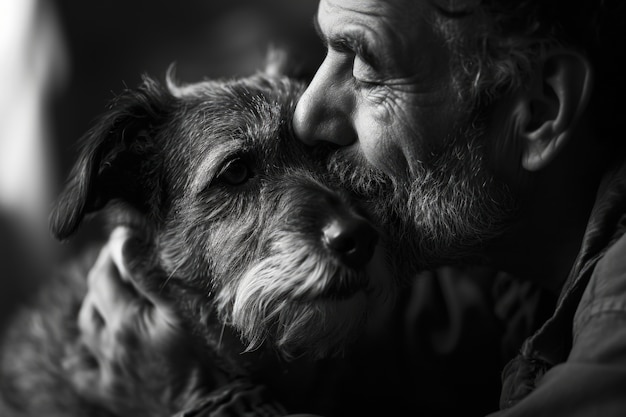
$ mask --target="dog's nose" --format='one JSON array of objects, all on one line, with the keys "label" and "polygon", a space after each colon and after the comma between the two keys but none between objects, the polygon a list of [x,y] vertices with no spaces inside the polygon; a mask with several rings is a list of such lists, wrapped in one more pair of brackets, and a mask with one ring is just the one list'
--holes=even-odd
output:
[{"label": "dog's nose", "polygon": [[357,217],[343,217],[334,219],[325,226],[323,230],[323,240],[325,245],[334,252],[349,266],[355,268],[364,266],[372,257],[376,243],[378,239],[378,234],[374,228],[364,219]]}]

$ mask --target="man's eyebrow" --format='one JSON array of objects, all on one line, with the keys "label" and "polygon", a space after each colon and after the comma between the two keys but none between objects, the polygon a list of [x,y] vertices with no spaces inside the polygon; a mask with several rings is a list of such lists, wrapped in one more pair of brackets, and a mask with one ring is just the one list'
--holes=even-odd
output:
[{"label": "man's eyebrow", "polygon": [[361,32],[357,31],[351,32],[347,35],[341,35],[330,39],[322,30],[316,15],[313,19],[313,23],[316,33],[324,45],[340,52],[349,52],[356,53],[362,59],[374,68],[380,68],[380,63],[376,56],[372,52],[368,41],[365,35]]}]

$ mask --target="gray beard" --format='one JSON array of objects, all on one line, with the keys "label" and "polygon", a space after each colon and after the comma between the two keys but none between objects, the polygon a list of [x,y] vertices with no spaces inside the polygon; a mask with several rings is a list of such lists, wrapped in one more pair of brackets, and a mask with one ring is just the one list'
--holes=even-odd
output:
[{"label": "gray beard", "polygon": [[397,269],[397,277],[408,277],[419,271],[444,265],[477,264],[484,262],[483,247],[503,233],[511,223],[518,209],[518,202],[506,185],[496,180],[488,167],[483,124],[475,122],[464,124],[437,152],[424,152],[430,156],[415,168],[409,181],[397,180],[374,168],[355,155],[348,155],[341,148],[332,154],[328,163],[329,169],[342,186],[351,189],[363,202],[375,222],[382,228],[386,235],[385,243],[391,262]]}]

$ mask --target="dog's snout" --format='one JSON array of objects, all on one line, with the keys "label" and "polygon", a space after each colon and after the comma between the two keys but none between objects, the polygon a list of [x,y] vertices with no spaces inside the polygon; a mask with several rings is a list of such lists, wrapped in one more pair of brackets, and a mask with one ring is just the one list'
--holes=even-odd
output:
[{"label": "dog's snout", "polygon": [[376,230],[365,219],[358,217],[339,217],[331,220],[323,229],[323,240],[325,245],[336,254],[350,267],[361,267],[371,260],[378,237]]}]

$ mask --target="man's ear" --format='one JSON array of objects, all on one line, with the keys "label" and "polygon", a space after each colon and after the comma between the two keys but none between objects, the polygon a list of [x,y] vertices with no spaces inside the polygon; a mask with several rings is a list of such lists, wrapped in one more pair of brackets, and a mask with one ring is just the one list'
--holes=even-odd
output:
[{"label": "man's ear", "polygon": [[546,52],[541,63],[534,71],[528,88],[519,92],[514,100],[513,114],[509,117],[517,118],[515,125],[517,129],[516,134],[522,148],[521,166],[528,171],[536,171],[546,167],[564,147],[576,127],[577,123],[585,109],[591,93],[592,85],[590,64],[585,57],[573,51],[565,50],[555,50]]},{"label": "man's ear", "polygon": [[55,205],[50,216],[50,226],[52,234],[59,239],[65,239],[75,232],[85,215],[103,208],[111,200],[123,201],[142,213],[147,214],[159,203],[154,200],[160,195],[158,191],[158,147],[154,141],[154,127],[162,122],[170,97],[160,85],[146,77],[142,86],[135,90],[127,90],[115,99],[93,128],[81,140],[81,152]]}]

